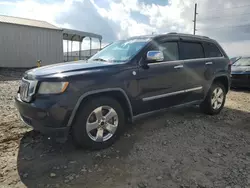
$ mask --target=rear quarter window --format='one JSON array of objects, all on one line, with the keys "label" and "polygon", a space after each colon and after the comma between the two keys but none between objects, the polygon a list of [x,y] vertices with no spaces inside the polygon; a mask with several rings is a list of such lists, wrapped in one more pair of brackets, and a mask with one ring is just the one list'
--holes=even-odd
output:
[{"label": "rear quarter window", "polygon": [[208,58],[217,57],[221,57],[223,56],[221,52],[218,47],[214,44],[212,43],[207,43],[207,42],[203,44],[205,53],[205,57]]}]

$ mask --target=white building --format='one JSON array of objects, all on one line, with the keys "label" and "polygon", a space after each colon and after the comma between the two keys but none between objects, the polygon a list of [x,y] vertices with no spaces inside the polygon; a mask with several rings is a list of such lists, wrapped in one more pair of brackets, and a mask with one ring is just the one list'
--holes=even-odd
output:
[{"label": "white building", "polygon": [[0,16],[0,45],[1,43],[0,52],[0,67],[32,67],[36,66],[36,61],[41,60],[43,65],[61,62],[63,61],[63,40],[62,29],[43,21],[33,20],[21,18],[5,16]]},{"label": "white building", "polygon": [[[0,52],[0,67],[19,68],[26,68],[35,67],[37,60],[41,60],[42,66],[65,61],[64,59],[63,46],[63,40],[67,40],[67,46],[69,42],[75,41],[79,42],[79,48],[81,45],[82,41],[85,37],[89,37],[90,41],[90,50],[92,45],[92,38],[98,38],[101,44],[102,36],[97,34],[84,32],[80,31],[59,28],[51,24],[44,21],[34,20],[22,18],[6,16],[0,16],[0,45],[1,43]],[[80,54],[78,54],[79,59],[82,59]],[[69,57],[66,61],[70,61]]]}]

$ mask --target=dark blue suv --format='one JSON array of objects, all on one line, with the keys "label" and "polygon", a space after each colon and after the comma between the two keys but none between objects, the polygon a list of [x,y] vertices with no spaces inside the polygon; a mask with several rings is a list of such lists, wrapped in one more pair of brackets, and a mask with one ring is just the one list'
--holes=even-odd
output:
[{"label": "dark blue suv", "polygon": [[67,137],[71,132],[74,142],[78,145],[92,149],[101,149],[110,145],[120,136],[127,122],[132,122],[139,117],[169,107],[190,104],[199,104],[203,112],[212,115],[217,114],[222,110],[230,84],[230,62],[228,56],[217,42],[207,37],[175,33],[153,36],[141,36],[115,42],[106,47],[87,61],[82,61],[56,64],[33,69],[25,72],[16,99],[16,105],[20,113],[21,118],[25,123],[44,134]]}]

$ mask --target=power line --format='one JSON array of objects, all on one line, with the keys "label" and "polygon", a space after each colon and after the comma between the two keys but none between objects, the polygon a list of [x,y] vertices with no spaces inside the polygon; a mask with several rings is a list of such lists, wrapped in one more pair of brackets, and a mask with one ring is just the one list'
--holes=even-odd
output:
[{"label": "power line", "polygon": [[236,17],[244,15],[250,15],[250,13],[244,13],[242,14],[234,15],[222,17],[221,16],[213,17],[207,17],[199,19],[199,21],[208,20],[221,19],[225,18],[229,18]]},{"label": "power line", "polygon": [[230,26],[226,26],[214,28],[209,28],[211,27],[207,28],[201,28],[198,30],[215,30],[220,29],[233,28],[249,27],[250,27],[250,24],[245,24],[247,25],[242,25]]}]

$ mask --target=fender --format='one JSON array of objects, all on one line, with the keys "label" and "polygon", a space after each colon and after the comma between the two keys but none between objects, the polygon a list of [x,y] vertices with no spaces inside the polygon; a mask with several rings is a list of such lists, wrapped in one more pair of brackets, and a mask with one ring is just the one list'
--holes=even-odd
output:
[{"label": "fender", "polygon": [[84,98],[85,98],[94,94],[105,93],[103,92],[117,91],[121,92],[124,96],[127,102],[129,107],[129,112],[132,119],[133,117],[133,112],[131,103],[129,99],[129,98],[124,90],[120,88],[108,88],[106,89],[101,89],[89,91],[80,96],[80,97],[77,102],[73,110],[67,125],[67,127],[71,126],[76,114],[79,107]]},{"label": "fender", "polygon": [[230,76],[229,78],[228,74],[224,73],[219,73],[221,74],[216,74],[211,81],[212,82],[209,82],[206,86],[205,84],[204,90],[205,96],[204,94],[204,99],[205,99],[208,93],[208,92],[215,80],[221,77],[223,77],[227,79],[228,84],[228,88],[226,88],[228,92],[230,89]]},{"label": "fender", "polygon": [[223,72],[216,74],[212,81],[213,84],[214,80],[220,77],[225,77],[227,80],[228,84],[228,88],[225,88],[229,91],[230,90],[230,86],[231,82],[230,74],[229,74],[226,72]]}]

